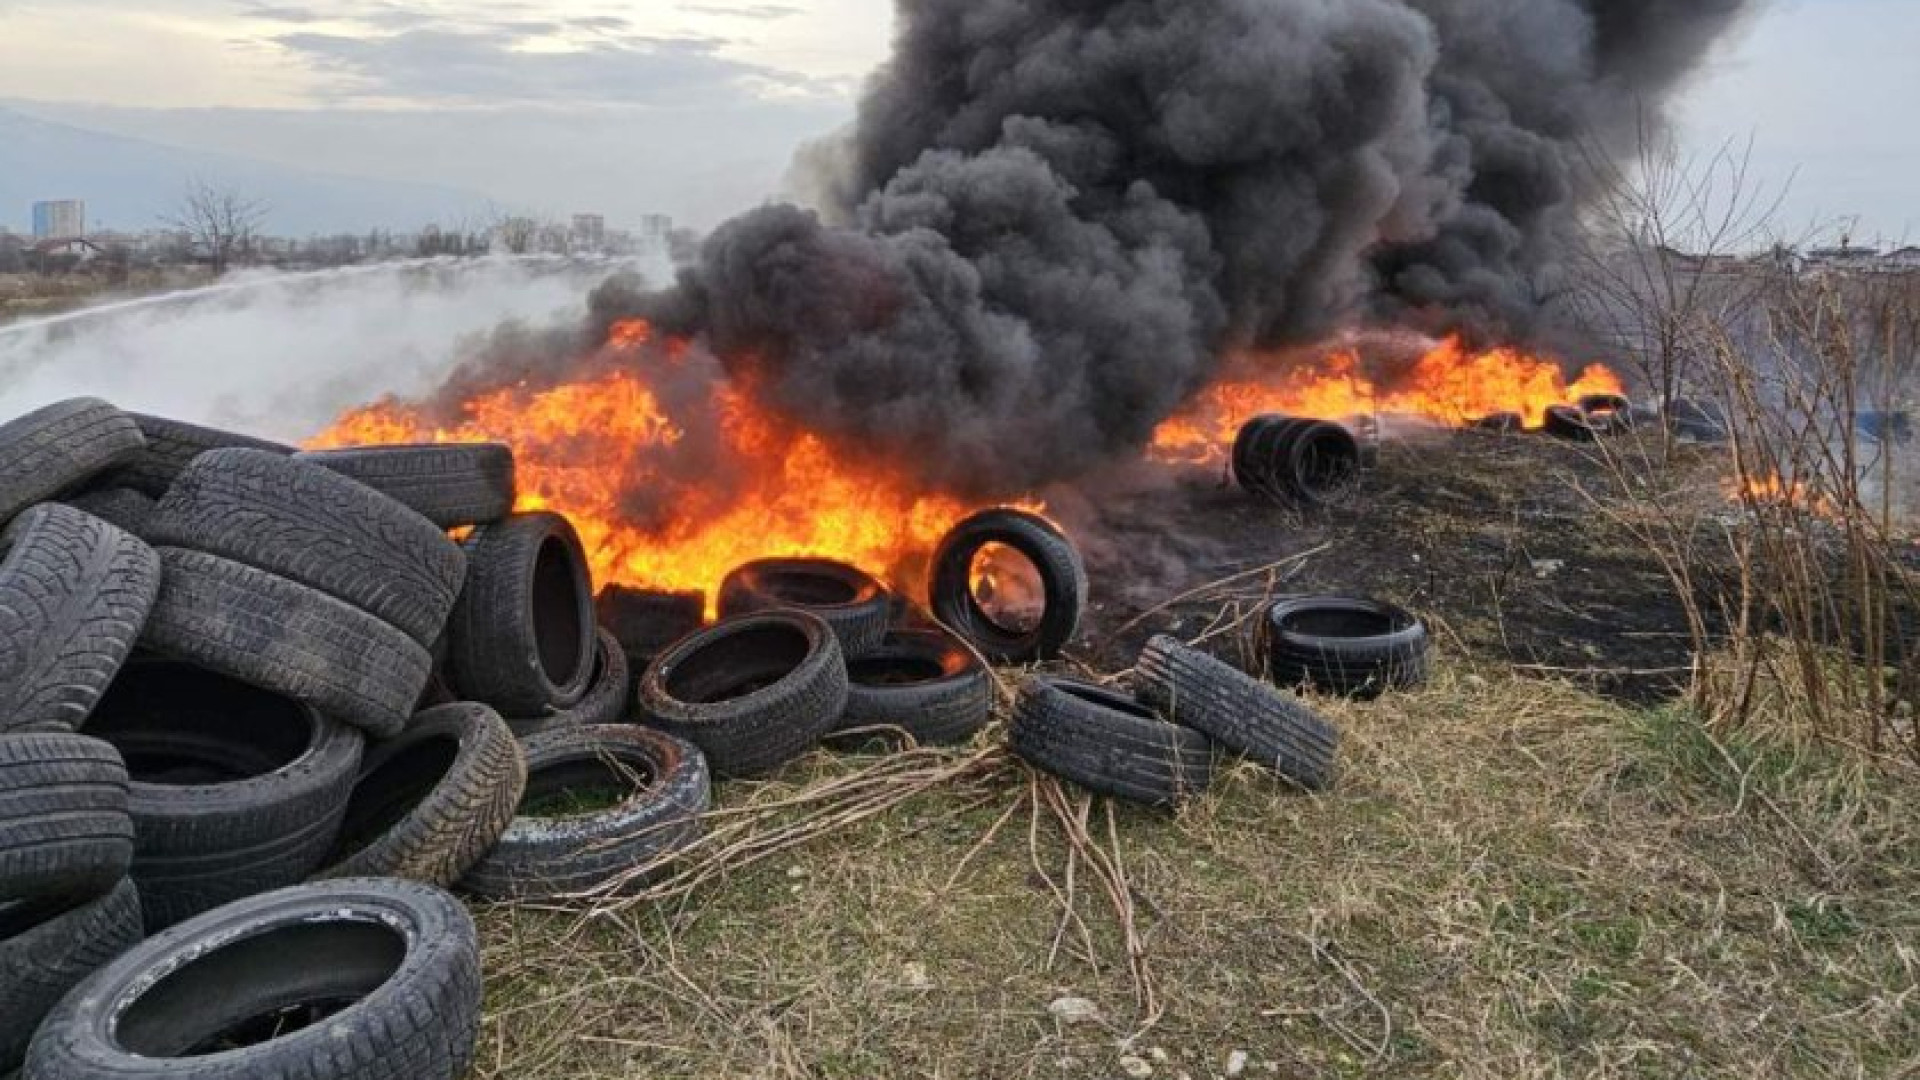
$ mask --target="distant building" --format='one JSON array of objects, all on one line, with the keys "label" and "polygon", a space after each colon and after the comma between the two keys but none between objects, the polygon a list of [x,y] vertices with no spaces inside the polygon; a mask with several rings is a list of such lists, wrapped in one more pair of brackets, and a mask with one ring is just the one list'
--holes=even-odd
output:
[{"label": "distant building", "polygon": [[605,249],[607,229],[604,216],[599,214],[575,214],[572,219],[572,245],[575,250],[600,251]]},{"label": "distant building", "polygon": [[1886,268],[1897,271],[1920,270],[1920,246],[1908,246],[1887,253],[1881,256],[1881,262]]},{"label": "distant building", "polygon": [[38,240],[79,238],[85,234],[85,203],[80,200],[39,201],[32,206],[33,235]]}]

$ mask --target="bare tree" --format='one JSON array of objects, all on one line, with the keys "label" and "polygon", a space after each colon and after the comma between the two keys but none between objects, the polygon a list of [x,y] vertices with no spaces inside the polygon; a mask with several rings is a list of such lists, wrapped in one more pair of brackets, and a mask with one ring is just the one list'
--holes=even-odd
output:
[{"label": "bare tree", "polygon": [[162,218],[164,223],[183,232],[193,244],[208,251],[215,275],[224,274],[236,254],[244,255],[250,250],[267,211],[266,205],[234,189],[218,187],[198,178],[190,181],[180,202],[173,211]]}]

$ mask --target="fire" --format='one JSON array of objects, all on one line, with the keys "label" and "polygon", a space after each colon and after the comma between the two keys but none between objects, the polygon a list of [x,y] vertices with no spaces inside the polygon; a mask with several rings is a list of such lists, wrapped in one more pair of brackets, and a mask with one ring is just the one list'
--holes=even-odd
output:
[{"label": "fire", "polygon": [[1450,427],[1502,412],[1519,413],[1527,427],[1540,427],[1550,406],[1572,403],[1587,395],[1622,393],[1620,378],[1600,364],[1589,366],[1570,383],[1557,363],[1506,347],[1472,352],[1457,338],[1448,338],[1418,358],[1389,386],[1382,386],[1366,373],[1358,354],[1350,350],[1333,351],[1319,365],[1291,367],[1265,379],[1221,382],[1211,387],[1183,412],[1164,422],[1157,430],[1150,453],[1160,460],[1199,463],[1222,459],[1245,421],[1267,412],[1335,420],[1364,415],[1397,415],[1423,418]]},{"label": "fire", "polygon": [[[710,608],[723,575],[744,562],[768,557],[805,556],[835,558],[900,581],[973,506],[924,489],[872,459],[849,460],[812,435],[787,429],[754,407],[736,387],[716,379],[703,405],[718,422],[718,456],[702,483],[666,477],[664,467],[689,436],[687,421],[671,414],[647,379],[649,365],[673,365],[685,351],[683,343],[654,343],[651,327],[642,321],[615,324],[607,348],[633,353],[631,361],[582,380],[540,390],[510,385],[464,401],[458,422],[438,427],[416,409],[390,401],[350,411],[307,444],[310,448],[428,442],[501,441],[515,448],[520,510],[552,509],[568,516],[581,536],[598,584],[708,593]],[[674,493],[664,506],[645,497],[664,489]]]}]

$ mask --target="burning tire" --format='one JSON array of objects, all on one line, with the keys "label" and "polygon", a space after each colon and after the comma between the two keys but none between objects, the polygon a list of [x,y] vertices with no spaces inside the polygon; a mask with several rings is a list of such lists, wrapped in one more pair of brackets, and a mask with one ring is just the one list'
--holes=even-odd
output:
[{"label": "burning tire", "polygon": [[149,927],[158,929],[232,900],[301,881],[321,866],[334,844],[362,756],[363,740],[356,731],[294,701],[182,664],[146,660],[129,666],[87,729],[113,745],[125,759],[130,776],[129,809],[137,836],[132,875],[143,891]]},{"label": "burning tire", "polygon": [[760,776],[803,754],[832,729],[844,711],[847,697],[847,673],[841,648],[827,624],[812,614],[790,609],[737,617],[691,635],[655,658],[639,685],[640,706],[647,723],[700,747],[717,777]]},{"label": "burning tire", "polygon": [[147,445],[132,416],[97,398],[75,398],[32,411],[0,426],[0,524],[4,524],[27,507],[77,487],[101,473],[135,459]]},{"label": "burning tire", "polygon": [[1135,698],[1094,684],[1048,676],[1034,676],[1022,685],[1010,728],[1010,744],[1015,753],[1034,766],[1099,793],[1132,802],[1171,807],[1208,788],[1215,768],[1211,743],[1201,732],[1167,722]]},{"label": "burning tire", "polygon": [[1262,624],[1272,679],[1284,687],[1306,686],[1325,692],[1360,698],[1373,698],[1390,689],[1409,689],[1426,682],[1429,636],[1420,619],[1400,607],[1369,599],[1332,597],[1282,599],[1269,607]]},{"label": "burning tire", "polygon": [[1361,468],[1361,448],[1353,433],[1340,425],[1314,420],[1272,415],[1255,418],[1243,427],[1236,440],[1232,458],[1235,480],[1249,493],[1291,506],[1312,507],[1324,505],[1349,489]]},{"label": "burning tire", "polygon": [[146,534],[153,543],[218,556],[317,590],[378,617],[425,647],[440,634],[460,590],[466,556],[440,529],[393,500],[353,480],[301,460],[245,449],[223,449],[204,452],[182,471],[147,523]]},{"label": "burning tire", "polygon": [[[483,897],[532,899],[576,896],[646,877],[697,838],[711,797],[706,761],[695,746],[661,732],[623,725],[557,729],[533,738],[526,744],[528,779],[519,812],[490,853],[464,877],[463,887]],[[607,804],[607,809],[582,811],[582,804]]]},{"label": "burning tire", "polygon": [[599,622],[617,639],[626,655],[631,670],[643,670],[661,650],[702,627],[705,621],[705,596],[698,592],[674,592],[628,588],[618,585],[608,585],[601,590],[595,601],[595,609]]},{"label": "burning tire", "polygon": [[78,510],[59,504],[43,504],[18,515],[0,533],[0,731],[72,730],[86,719],[131,651],[154,606],[160,585],[160,562],[152,548],[122,530]]},{"label": "burning tire", "polygon": [[127,486],[91,489],[64,497],[60,501],[65,504],[109,523],[134,536],[144,538],[145,527],[154,510],[156,500]]},{"label": "burning tire", "polygon": [[63,734],[0,735],[0,896],[10,901],[29,901],[51,897],[99,895],[125,876],[134,850],[133,823],[128,815],[127,772],[118,751],[97,739]]},{"label": "burning tire", "polygon": [[890,613],[889,592],[878,580],[848,564],[822,559],[768,559],[745,564],[728,574],[721,585],[718,602],[722,618],[782,608],[794,608],[816,614],[832,628],[846,657],[856,657],[877,646],[886,635]]},{"label": "burning tire", "polygon": [[432,673],[429,650],[387,622],[319,591],[219,557],[177,548],[161,548],[162,588],[140,642],[146,647],[306,703],[381,738],[400,732]]},{"label": "burning tire", "polygon": [[555,728],[614,724],[626,721],[633,681],[626,654],[610,632],[601,627],[596,634],[595,664],[587,693],[571,708],[533,719],[506,719],[506,724],[516,737],[523,740]]},{"label": "burning tire", "polygon": [[346,806],[330,864],[318,877],[394,877],[449,887],[488,852],[512,820],[526,783],[527,767],[515,735],[491,709],[474,703],[457,703],[427,710],[417,715],[401,735],[369,748]]},{"label": "burning tire", "polygon": [[498,521],[512,512],[516,494],[514,457],[508,445],[496,443],[363,447],[307,452],[299,457],[347,476],[402,503],[445,530]]},{"label": "burning tire", "polygon": [[25,1076],[37,1080],[112,1077],[121,1080],[232,1080],[236,1078],[326,1078],[330,1080],[453,1080],[468,1071],[477,1039],[481,984],[476,930],[459,902],[441,890],[412,883],[374,879],[352,879],[290,888],[235,902],[151,938],[98,968],[48,1014],[28,1053]]},{"label": "burning tire", "polygon": [[1470,424],[1471,430],[1504,435],[1520,434],[1526,430],[1524,417],[1518,412],[1498,412],[1479,419]]},{"label": "burning tire", "polygon": [[461,696],[493,706],[501,715],[535,717],[573,706],[585,695],[594,666],[596,641],[590,574],[583,549],[571,524],[559,515],[544,512],[514,515],[478,528],[465,544],[468,557],[467,582],[450,620],[448,671]]},{"label": "burning tire", "polygon": [[241,434],[149,415],[131,414],[145,440],[145,448],[127,466],[112,473],[110,479],[115,485],[134,489],[157,499],[165,494],[177,476],[200,454],[217,449],[248,449],[285,456],[294,453],[293,447]]},{"label": "burning tire", "polygon": [[1136,669],[1142,684],[1140,696],[1177,724],[1196,729],[1229,749],[1264,764],[1305,788],[1322,788],[1330,781],[1339,739],[1338,729],[1304,704],[1213,657],[1164,636],[1153,638],[1141,655]]},{"label": "burning tire", "polygon": [[0,1071],[19,1067],[42,1020],[71,989],[103,965],[133,946],[143,937],[140,901],[132,881],[124,879],[98,896],[0,904]]},{"label": "burning tire", "polygon": [[1596,434],[1604,436],[1632,433],[1636,425],[1636,417],[1632,403],[1627,397],[1615,394],[1594,394],[1580,398],[1577,407]]},{"label": "burning tire", "polygon": [[[1078,551],[1052,523],[1037,515],[1013,509],[994,509],[975,514],[956,525],[942,540],[933,557],[929,595],[935,617],[948,629],[976,647],[992,663],[1025,663],[1057,657],[1076,632],[1088,596],[1087,577]],[[1042,605],[1037,615],[1016,622],[990,612],[975,591],[976,559],[993,546],[1005,547],[1024,559],[1038,577],[1037,595]]]},{"label": "burning tire", "polygon": [[1594,442],[1602,432],[1583,410],[1576,406],[1551,406],[1546,410],[1543,432],[1565,440],[1577,442]]},{"label": "burning tire", "polygon": [[989,673],[972,651],[943,631],[896,629],[865,655],[848,661],[848,702],[835,730],[887,727],[903,729],[919,745],[962,744],[988,724],[993,692]]}]

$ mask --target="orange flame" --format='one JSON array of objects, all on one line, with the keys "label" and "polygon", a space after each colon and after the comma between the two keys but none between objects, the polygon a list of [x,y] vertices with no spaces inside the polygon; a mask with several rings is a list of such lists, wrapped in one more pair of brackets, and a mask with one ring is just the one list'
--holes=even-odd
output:
[{"label": "orange flame", "polygon": [[[721,459],[714,469],[730,471],[723,493],[703,496],[699,487],[685,491],[675,505],[636,511],[629,503],[660,486],[662,458],[688,435],[644,379],[644,363],[634,363],[579,381],[537,390],[514,386],[483,393],[463,403],[459,422],[437,427],[417,409],[387,401],[348,412],[307,444],[309,448],[425,442],[500,441],[515,448],[520,510],[550,509],[566,514],[580,534],[598,585],[613,583],[645,588],[707,592],[710,605],[725,573],[753,559],[793,556],[836,558],[901,582],[972,505],[919,488],[902,473],[873,460],[848,460],[814,435],[790,431],[753,407],[737,388],[717,381],[705,405],[719,420]],[[636,319],[614,325],[607,347],[635,351],[652,341],[651,326]],[[685,351],[683,343],[666,343],[666,363]]]},{"label": "orange flame", "polygon": [[1338,420],[1367,414],[1418,417],[1454,428],[1500,412],[1519,413],[1527,427],[1540,427],[1550,406],[1572,403],[1587,395],[1622,393],[1620,378],[1602,365],[1591,365],[1570,383],[1557,363],[1506,347],[1472,352],[1457,338],[1448,338],[1421,356],[1385,387],[1366,372],[1358,354],[1350,350],[1332,352],[1318,365],[1290,367],[1267,379],[1220,382],[1211,387],[1183,411],[1158,428],[1149,453],[1163,461],[1201,463],[1224,459],[1241,425],[1258,414],[1274,413]]}]

